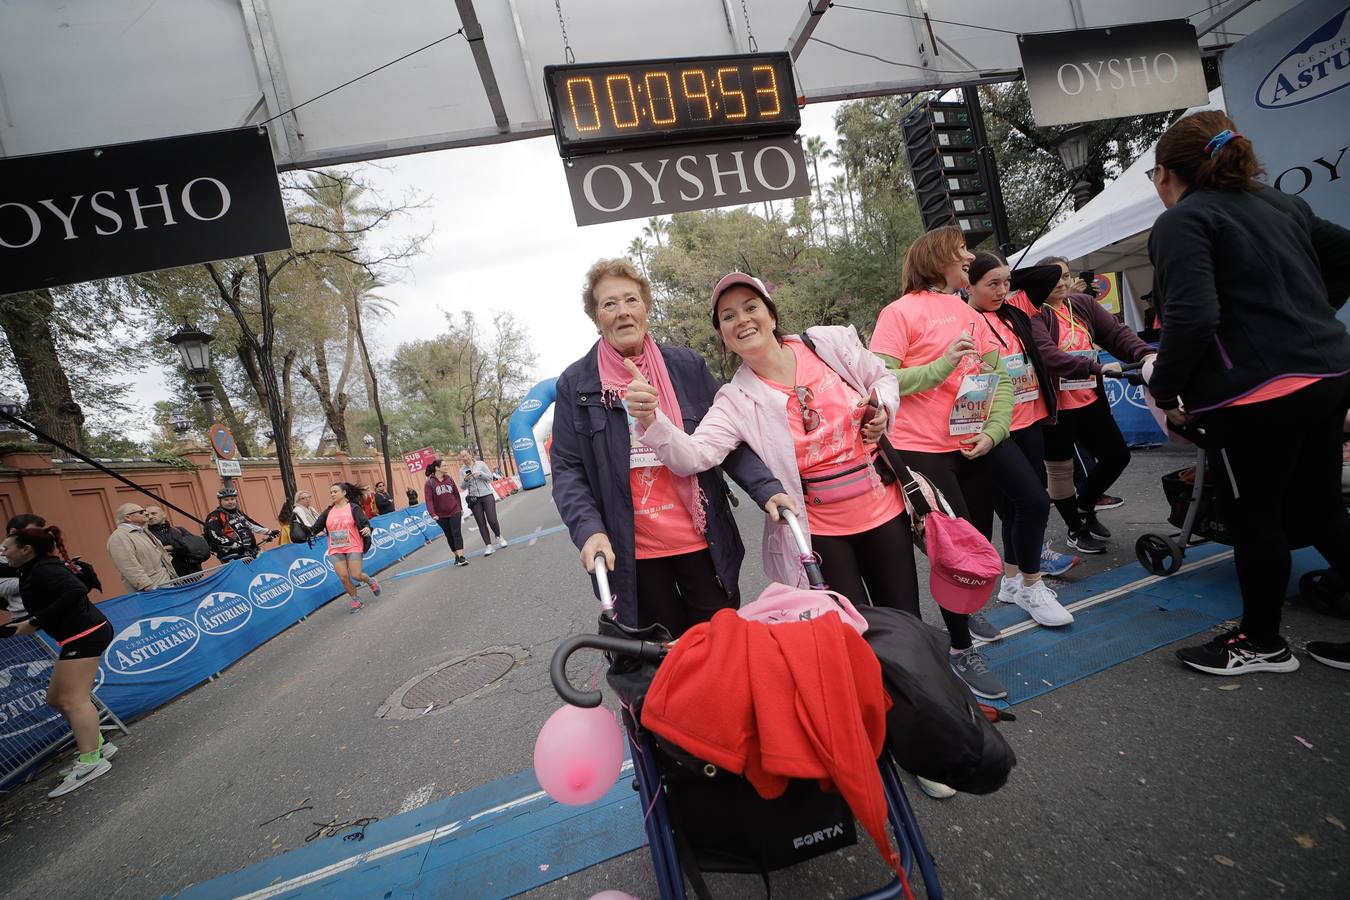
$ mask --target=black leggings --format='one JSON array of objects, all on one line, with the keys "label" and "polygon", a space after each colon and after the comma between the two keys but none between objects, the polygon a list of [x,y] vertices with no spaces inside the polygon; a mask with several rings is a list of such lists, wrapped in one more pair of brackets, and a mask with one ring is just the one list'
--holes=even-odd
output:
[{"label": "black leggings", "polygon": [[1039,422],[1010,433],[1010,437],[988,454],[995,490],[992,502],[1000,520],[1005,561],[1016,566],[1022,573],[1035,574],[1040,572],[1040,556],[1051,505],[1045,486],[1043,430]]},{"label": "black leggings", "polygon": [[484,496],[475,500],[471,505],[471,511],[485,545],[490,545],[489,528],[499,539],[502,533],[497,517],[495,496]]},{"label": "black leggings", "polygon": [[705,549],[690,553],[664,557],[636,560],[637,617],[639,627],[660,623],[676,638],[694,625],[710,620],[715,613],[725,608],[736,609],[739,605],[739,594],[729,597],[719,580],[709,551]]},{"label": "black leggings", "polygon": [[458,515],[446,517],[438,517],[436,521],[444,533],[451,549],[458,555],[463,551],[464,547],[462,535],[461,517]]},{"label": "black leggings", "polygon": [[859,606],[870,603],[920,615],[918,586],[909,516],[903,513],[872,529],[851,535],[830,536],[811,534],[813,549],[820,555],[823,578],[830,587]]},{"label": "black leggings", "polygon": [[1058,422],[1045,426],[1045,450],[1044,457],[1046,461],[1067,461],[1073,459],[1075,443],[1080,444],[1096,459],[1096,465],[1077,490],[1078,509],[1093,512],[1096,503],[1125,470],[1129,463],[1131,454],[1110,410],[1109,403],[1099,390],[1097,400],[1087,406],[1058,412]]},{"label": "black leggings", "polygon": [[[993,488],[989,455],[970,461],[958,451],[943,453],[928,453],[905,450],[902,454],[907,465],[925,476],[943,495],[955,513],[970,522],[987,538],[992,535],[993,506],[992,501]],[[968,624],[968,616],[940,608],[954,650],[965,650],[972,645]]]},{"label": "black leggings", "polygon": [[1201,418],[1216,446],[1223,446],[1237,489],[1237,497],[1221,465],[1214,464],[1223,458],[1216,449],[1210,452],[1211,473],[1218,491],[1221,514],[1232,533],[1236,568],[1243,601],[1242,631],[1259,644],[1268,644],[1278,638],[1283,602],[1291,569],[1290,548],[1311,543],[1342,578],[1350,582],[1350,518],[1341,492],[1342,436],[1346,412],[1350,404],[1350,375],[1319,381],[1282,398],[1212,411]]}]

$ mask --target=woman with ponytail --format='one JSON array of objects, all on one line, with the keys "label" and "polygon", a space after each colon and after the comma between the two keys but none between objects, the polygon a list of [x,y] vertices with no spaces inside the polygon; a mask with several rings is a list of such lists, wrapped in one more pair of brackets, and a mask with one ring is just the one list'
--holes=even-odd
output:
[{"label": "woman with ponytail", "polygon": [[[1204,111],[1179,120],[1160,139],[1149,178],[1165,207],[1149,235],[1149,252],[1155,268],[1154,295],[1162,319],[1161,346],[1148,380],[1155,401],[1175,426],[1194,421],[1204,427],[1215,465],[1224,521],[1230,526],[1244,609],[1241,623],[1205,644],[1177,651],[1181,662],[1200,671],[1219,675],[1295,671],[1300,665],[1279,633],[1282,605],[1290,572],[1290,525],[1305,531],[1342,581],[1350,584],[1350,519],[1340,493],[1342,431],[1350,401],[1350,335],[1336,315],[1350,293],[1350,230],[1318,218],[1303,200],[1269,188],[1256,179],[1263,172],[1252,145],[1224,112]],[[1350,646],[1313,643],[1308,651],[1327,664],[1350,669]]]},{"label": "woman with ponytail", "polygon": [[58,553],[63,553],[60,530],[54,526],[39,527],[31,525],[13,530],[4,540],[3,549],[9,564],[17,569],[23,603],[30,617],[19,624],[0,627],[0,637],[31,634],[41,629],[59,648],[59,657],[53,668],[46,703],[68,720],[79,750],[78,760],[63,780],[48,796],[59,797],[106,773],[111,768],[108,759],[117,749],[102,739],[98,711],[90,699],[100,658],[113,639],[113,628],[106,618],[88,599],[87,589]]}]

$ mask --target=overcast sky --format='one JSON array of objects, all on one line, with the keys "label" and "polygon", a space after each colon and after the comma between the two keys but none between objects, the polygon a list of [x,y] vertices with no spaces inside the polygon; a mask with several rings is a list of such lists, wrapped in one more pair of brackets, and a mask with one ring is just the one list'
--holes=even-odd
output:
[{"label": "overcast sky", "polygon": [[[380,292],[397,303],[394,315],[370,331],[372,355],[387,360],[399,344],[444,332],[446,311],[455,315],[472,308],[489,324],[495,309],[511,310],[528,325],[538,358],[536,378],[556,376],[596,340],[595,328],[581,309],[580,288],[585,272],[598,257],[623,256],[630,241],[641,233],[645,219],[577,227],[561,162],[552,136],[489,146],[433,152],[384,160],[358,169],[385,201],[397,203],[414,194],[424,203],[388,229],[384,239],[394,241],[404,232],[433,233],[424,253],[412,261],[400,279]],[[801,136],[818,135],[834,146],[833,114],[839,104],[819,104],[804,108]],[[148,410],[155,401],[168,398],[163,371],[152,367],[135,378],[134,399]]]}]

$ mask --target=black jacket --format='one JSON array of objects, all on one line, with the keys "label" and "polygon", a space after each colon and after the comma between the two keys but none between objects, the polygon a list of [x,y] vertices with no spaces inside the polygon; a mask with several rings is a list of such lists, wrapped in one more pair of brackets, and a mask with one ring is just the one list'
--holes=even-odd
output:
[{"label": "black jacket", "polygon": [[1149,388],[1160,408],[1174,408],[1183,398],[1188,412],[1197,413],[1228,404],[1279,377],[1292,374],[1334,375],[1350,371],[1350,335],[1335,315],[1350,293],[1350,230],[1316,217],[1304,201],[1269,188],[1256,192],[1190,191],[1156,220],[1148,244],[1155,271],[1155,299],[1162,317],[1161,345]]},{"label": "black jacket", "polygon": [[373,495],[374,503],[378,514],[387,514],[395,511],[395,505],[393,499],[386,493],[376,491]]},{"label": "black jacket", "polygon": [[[634,518],[629,476],[630,440],[626,411],[621,405],[607,406],[602,395],[597,360],[597,344],[586,356],[569,366],[558,380],[551,457],[554,501],[578,549],[593,534],[605,532],[617,557],[610,587],[616,592],[618,620],[627,625],[637,624]],[[737,596],[740,564],[744,555],[743,543],[727,502],[720,469],[716,468],[697,476],[707,501],[706,536],[718,579],[729,598]],[[710,407],[719,387],[700,355],[686,348],[660,346],[688,433],[692,433]],[[720,466],[761,506],[784,487],[750,448],[741,445]]]},{"label": "black jacket", "polygon": [[83,582],[72,573],[60,558],[51,555],[37,558],[19,568],[20,593],[25,607],[38,627],[55,641],[59,642],[106,622],[106,617],[88,600],[88,590]]},{"label": "black jacket", "polygon": [[255,521],[238,509],[229,510],[219,507],[207,515],[203,537],[220,560],[233,559],[241,556],[256,557],[259,549],[255,533],[269,534],[269,530]]},{"label": "black jacket", "polygon": [[1058,392],[1055,387],[1043,358],[1036,345],[1030,318],[1027,314],[1017,307],[1004,303],[995,313],[1016,335],[1036,374],[1042,398],[1046,406],[1049,421],[1055,422],[1057,415]]},{"label": "black jacket", "polygon": [[165,546],[170,549],[173,568],[179,577],[202,571],[202,564],[210,555],[210,550],[204,539],[168,522],[162,522],[156,525],[147,525],[147,530]]}]

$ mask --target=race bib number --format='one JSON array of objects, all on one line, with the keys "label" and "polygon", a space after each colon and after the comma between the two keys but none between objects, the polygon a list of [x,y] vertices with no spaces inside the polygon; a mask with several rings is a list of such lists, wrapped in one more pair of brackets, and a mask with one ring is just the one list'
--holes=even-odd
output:
[{"label": "race bib number", "polygon": [[965,375],[962,379],[955,402],[949,417],[949,434],[953,436],[980,433],[990,412],[998,376],[994,373]]},{"label": "race bib number", "polygon": [[350,543],[350,531],[346,529],[331,530],[329,536],[330,544],[334,546],[344,546]]},{"label": "race bib number", "polygon": [[640,442],[636,434],[636,419],[629,414],[627,418],[630,435],[630,469],[644,468],[662,466],[661,462],[653,450]]},{"label": "race bib number", "polygon": [[[1085,378],[1059,378],[1060,390],[1064,391],[1088,389],[1094,389],[1097,384],[1096,376],[1089,376]],[[1092,361],[1097,361],[1097,351],[1092,349],[1069,351],[1069,355],[1086,358]]]},{"label": "race bib number", "polygon": [[1019,404],[1033,401],[1038,398],[1040,391],[1036,372],[1024,353],[1007,354],[1003,358],[1004,364],[1012,382],[1014,393],[1014,403]]}]

